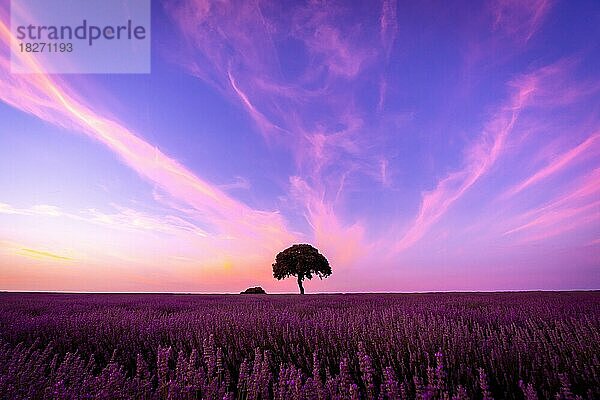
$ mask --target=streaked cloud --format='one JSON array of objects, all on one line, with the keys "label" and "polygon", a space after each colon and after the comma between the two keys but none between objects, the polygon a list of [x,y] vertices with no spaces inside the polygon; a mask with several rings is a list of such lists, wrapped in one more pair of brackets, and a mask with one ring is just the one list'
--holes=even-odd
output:
[{"label": "streaked cloud", "polygon": [[177,235],[188,233],[202,237],[209,237],[208,233],[192,223],[180,217],[173,215],[154,215],[114,204],[110,205],[114,212],[105,212],[95,209],[90,209],[75,211],[64,211],[60,207],[48,205],[34,205],[30,207],[25,207],[19,208],[6,203],[0,203],[0,214],[27,216],[42,216],[54,218],[58,217],[93,224],[103,225],[113,229],[121,229],[139,231],[145,231]]},{"label": "streaked cloud", "polygon": [[580,178],[561,193],[546,203],[514,217],[512,222],[513,227],[504,232],[505,236],[521,235],[521,240],[527,242],[539,241],[587,226],[597,226],[600,220],[600,167]]},{"label": "streaked cloud", "polygon": [[528,100],[536,88],[534,80],[528,75],[515,85],[517,88],[508,103],[502,106],[496,115],[488,123],[478,141],[471,145],[465,152],[465,164],[462,169],[452,172],[438,183],[435,189],[424,194],[418,214],[407,231],[393,247],[396,252],[402,251],[412,246],[424,236],[427,232],[448,210],[461,197],[483,176],[487,173],[501,155],[504,150],[507,138],[514,126],[522,109],[526,106]]},{"label": "streaked cloud", "polygon": [[551,161],[552,162],[519,184],[510,189],[505,193],[505,197],[513,196],[524,190],[530,186],[534,185],[543,180],[548,178],[553,175],[558,173],[580,158],[586,156],[592,157],[600,155],[600,140],[600,132],[596,132],[590,136],[577,146],[559,155]]},{"label": "streaked cloud", "polygon": [[550,0],[535,0],[526,2],[515,0],[494,0],[489,2],[491,11],[493,16],[493,25],[495,29],[503,32],[510,37],[519,41],[528,42],[540,27],[544,18],[551,8],[553,2]]},{"label": "streaked cloud", "polygon": [[9,204],[5,203],[0,203],[0,214],[28,215],[35,215],[55,217],[62,216],[63,214],[59,207],[51,205],[43,205],[45,204],[34,205],[30,207],[22,208],[15,207]]},{"label": "streaked cloud", "polygon": [[380,31],[382,43],[388,58],[389,56],[397,36],[397,2],[390,0],[384,0],[382,3],[382,11],[380,19]]},{"label": "streaked cloud", "polygon": [[[157,185],[170,195],[196,209],[203,216],[203,222],[208,224],[218,234],[223,233],[231,237],[244,238],[252,238],[258,248],[274,249],[291,240],[295,235],[289,232],[281,215],[274,211],[255,210],[229,196],[216,186],[202,179],[174,159],[168,156],[118,122],[95,113],[91,108],[70,94],[69,90],[58,81],[43,72],[25,52],[22,57],[41,73],[16,75],[9,72],[9,61],[4,57],[1,61],[0,98],[17,108],[57,125],[74,129],[103,144],[120,157],[122,161],[137,172],[140,176]],[[10,42],[10,33],[6,25],[0,21],[0,38],[7,46]]]},{"label": "streaked cloud", "polygon": [[53,261],[76,261],[72,258],[63,256],[51,253],[51,252],[37,250],[25,248],[22,248],[17,254],[27,257],[38,259],[45,260],[49,259]]},{"label": "streaked cloud", "polygon": [[299,176],[290,177],[291,192],[294,199],[299,202],[305,211],[304,216],[312,230],[315,244],[339,267],[349,266],[355,263],[358,259],[367,255],[368,249],[365,239],[364,227],[358,222],[349,225],[342,222],[336,214],[333,204],[325,199],[323,192],[311,186]]},{"label": "streaked cloud", "polygon": [[249,180],[245,178],[240,176],[235,176],[233,182],[219,185],[219,187],[223,190],[233,190],[240,189],[247,190],[251,189],[252,186]]}]

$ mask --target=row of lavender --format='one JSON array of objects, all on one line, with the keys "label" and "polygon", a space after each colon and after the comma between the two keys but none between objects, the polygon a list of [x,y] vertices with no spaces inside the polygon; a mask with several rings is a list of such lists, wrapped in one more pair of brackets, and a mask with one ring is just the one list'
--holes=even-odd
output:
[{"label": "row of lavender", "polygon": [[426,294],[396,295],[230,296],[17,294],[0,294],[0,397],[10,399],[30,398],[251,399],[493,399],[600,398],[600,292],[572,293]]}]

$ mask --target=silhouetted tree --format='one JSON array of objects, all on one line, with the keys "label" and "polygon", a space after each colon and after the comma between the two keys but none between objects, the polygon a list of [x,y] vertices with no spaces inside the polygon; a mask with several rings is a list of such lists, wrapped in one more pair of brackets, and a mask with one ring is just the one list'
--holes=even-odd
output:
[{"label": "silhouetted tree", "polygon": [[312,279],[313,274],[317,276],[321,279],[332,274],[332,271],[328,261],[316,248],[308,244],[296,244],[279,253],[276,257],[275,263],[273,265],[273,275],[276,279],[280,280],[289,276],[296,276],[301,295],[305,293],[302,282],[305,278]]}]

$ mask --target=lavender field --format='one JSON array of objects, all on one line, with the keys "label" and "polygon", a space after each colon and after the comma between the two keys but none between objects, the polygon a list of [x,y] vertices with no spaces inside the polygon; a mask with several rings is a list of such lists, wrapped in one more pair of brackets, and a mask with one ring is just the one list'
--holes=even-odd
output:
[{"label": "lavender field", "polygon": [[102,399],[414,399],[600,399],[600,292],[530,293],[438,294],[278,295],[241,295],[0,294],[0,397],[4,399],[46,398],[61,399],[97,398]]}]

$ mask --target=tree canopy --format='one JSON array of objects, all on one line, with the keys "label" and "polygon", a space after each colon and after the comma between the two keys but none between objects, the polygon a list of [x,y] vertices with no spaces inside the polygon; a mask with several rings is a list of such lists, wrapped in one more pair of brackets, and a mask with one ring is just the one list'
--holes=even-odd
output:
[{"label": "tree canopy", "polygon": [[273,265],[273,275],[276,279],[280,280],[290,276],[296,276],[301,294],[305,294],[302,282],[305,278],[310,279],[314,276],[321,278],[327,277],[333,273],[328,261],[317,249],[309,244],[296,244],[288,248],[277,254],[275,262]]}]

